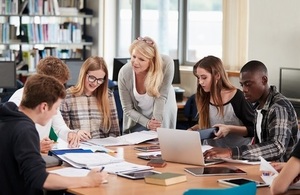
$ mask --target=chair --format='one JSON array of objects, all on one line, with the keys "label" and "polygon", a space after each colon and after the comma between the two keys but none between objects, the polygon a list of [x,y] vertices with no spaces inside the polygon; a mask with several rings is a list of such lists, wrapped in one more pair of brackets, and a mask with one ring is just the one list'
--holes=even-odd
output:
[{"label": "chair", "polygon": [[2,103],[7,102],[14,93],[17,90],[23,87],[23,83],[19,80],[16,80],[16,87],[14,88],[4,88],[2,92],[0,94],[0,103]]},{"label": "chair", "polygon": [[178,120],[176,129],[187,129],[196,124],[197,124],[198,120],[198,116],[197,118],[198,113],[195,98],[195,93],[188,98],[184,107],[183,112],[184,120]]},{"label": "chair", "polygon": [[196,94],[194,94],[190,96],[187,101],[184,107],[184,116],[188,119],[189,125],[193,126],[193,120],[195,123],[195,119],[197,119],[197,115],[198,113],[196,104],[195,95]]},{"label": "chair", "polygon": [[118,90],[114,90],[113,92],[116,105],[117,109],[119,123],[120,127],[120,132],[122,136],[123,130],[123,111],[121,103],[119,94]]},{"label": "chair", "polygon": [[203,189],[189,189],[182,194],[185,195],[255,195],[257,190],[255,182],[249,182],[249,183],[238,186],[226,188],[216,188],[212,189],[206,188],[207,189],[201,188]]}]

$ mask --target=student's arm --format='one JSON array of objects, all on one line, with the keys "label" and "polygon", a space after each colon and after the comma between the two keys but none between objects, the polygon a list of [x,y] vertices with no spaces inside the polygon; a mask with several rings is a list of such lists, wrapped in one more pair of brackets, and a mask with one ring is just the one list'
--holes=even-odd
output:
[{"label": "student's arm", "polygon": [[51,125],[58,137],[62,138],[62,139],[68,143],[70,147],[78,147],[79,143],[79,136],[78,136],[76,131],[72,130],[70,130],[68,126],[67,126],[61,113],[59,109],[56,114],[57,115],[53,116],[52,124]]},{"label": "student's arm", "polygon": [[58,190],[70,188],[92,187],[96,187],[101,185],[101,184],[106,182],[108,176],[107,172],[99,172],[99,170],[94,169],[89,172],[87,176],[83,177],[66,177],[50,173],[46,179],[43,186],[45,189],[52,190]]},{"label": "student's arm", "polygon": [[288,187],[292,184],[295,178],[299,175],[300,171],[300,159],[299,159],[295,157],[291,157],[287,163],[280,172],[278,176],[273,180],[270,190],[273,195],[282,194],[287,191]]},{"label": "student's arm", "polygon": [[79,145],[80,137],[80,134],[77,134],[78,129],[76,130],[70,130],[69,125],[70,127],[71,121],[69,114],[69,101],[71,101],[71,97],[69,94],[62,102],[60,106],[60,110],[58,110],[56,115],[54,117],[53,115],[52,126],[54,130],[57,135],[68,143],[71,148],[80,146]]},{"label": "student's arm", "polygon": [[279,160],[283,161],[284,156],[286,152],[291,150],[292,144],[295,144],[296,140],[295,138],[298,130],[298,126],[294,122],[293,116],[288,112],[286,107],[278,105],[274,105],[265,115],[266,118],[263,118],[263,122],[266,126],[262,125],[262,132],[266,132],[268,136],[262,137],[262,142],[251,145],[242,146],[238,148],[232,148],[232,158],[235,158],[251,160],[260,160],[260,155],[264,158],[269,161],[279,161]]},{"label": "student's arm", "polygon": [[219,131],[216,133],[217,139],[223,137],[227,136],[230,133],[234,133],[242,136],[253,137],[254,135],[254,109],[253,109],[251,104],[245,100],[245,98],[242,92],[238,88],[237,91],[233,98],[230,101],[234,111],[234,113],[240,120],[243,124],[242,126],[232,125],[228,124],[228,125],[217,124],[213,126],[219,126]]},{"label": "student's arm", "polygon": [[188,130],[193,130],[194,131],[199,130],[199,125],[197,124],[187,129]]},{"label": "student's arm", "polygon": [[238,134],[239,135],[243,136],[247,136],[248,134],[247,128],[245,126],[229,125],[220,124],[217,124],[213,126],[215,127],[219,127],[219,130],[215,133],[216,137],[216,138],[213,139],[218,139],[226,136],[230,133]]}]

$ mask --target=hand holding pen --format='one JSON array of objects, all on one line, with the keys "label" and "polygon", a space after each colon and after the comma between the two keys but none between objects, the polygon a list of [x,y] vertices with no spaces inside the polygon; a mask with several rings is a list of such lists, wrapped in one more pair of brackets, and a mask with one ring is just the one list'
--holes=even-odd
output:
[{"label": "hand holding pen", "polygon": [[93,186],[98,186],[105,183],[108,183],[107,177],[108,179],[108,173],[104,171],[103,172],[104,168],[103,166],[100,170],[97,168],[93,169],[89,172],[87,176],[93,184]]}]

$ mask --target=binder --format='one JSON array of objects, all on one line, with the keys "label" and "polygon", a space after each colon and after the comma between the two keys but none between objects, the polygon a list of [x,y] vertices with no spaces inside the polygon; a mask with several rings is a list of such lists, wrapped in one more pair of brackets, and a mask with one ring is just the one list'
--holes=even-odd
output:
[{"label": "binder", "polygon": [[61,155],[69,153],[93,153],[93,151],[89,149],[75,148],[77,149],[60,149],[50,150],[48,153],[49,156],[55,156],[59,158],[59,155]]}]

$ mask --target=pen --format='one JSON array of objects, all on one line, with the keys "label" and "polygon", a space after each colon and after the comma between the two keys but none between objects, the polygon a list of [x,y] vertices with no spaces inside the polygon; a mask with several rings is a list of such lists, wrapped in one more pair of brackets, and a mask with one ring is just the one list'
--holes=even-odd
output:
[{"label": "pen", "polygon": [[103,166],[100,170],[99,172],[102,172],[103,171],[105,167]]}]

